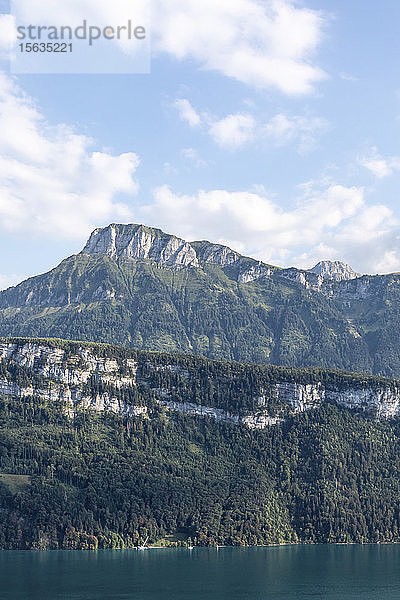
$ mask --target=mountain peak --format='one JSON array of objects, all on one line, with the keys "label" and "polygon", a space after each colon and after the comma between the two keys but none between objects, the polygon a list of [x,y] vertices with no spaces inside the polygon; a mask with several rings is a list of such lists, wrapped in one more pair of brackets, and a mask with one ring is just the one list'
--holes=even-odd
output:
[{"label": "mountain peak", "polygon": [[176,236],[165,233],[159,229],[137,224],[122,225],[113,223],[104,228],[94,230],[81,254],[96,255],[106,255],[115,259],[123,258],[134,259],[149,259],[161,266],[180,268],[190,267],[199,268],[208,265],[218,265],[222,267],[235,267],[238,281],[245,282],[254,281],[271,273],[271,267],[253,259],[244,257],[226,246],[205,241],[188,242]]},{"label": "mountain peak", "polygon": [[319,262],[311,269],[308,271],[316,274],[320,276],[325,280],[333,280],[338,282],[348,280],[354,279],[361,276],[360,274],[355,272],[350,266],[345,263],[338,261],[325,260]]},{"label": "mountain peak", "polygon": [[[201,241],[188,242],[181,238],[164,232],[160,229],[140,224],[119,224],[113,223],[103,228],[98,228],[93,231],[81,254],[96,255],[105,255],[115,259],[150,260],[161,266],[176,268],[198,268],[213,264],[222,267],[234,267],[238,281],[247,282],[262,278],[271,274],[275,268],[253,259],[242,256],[225,245],[210,242],[205,240]],[[316,275],[323,280],[329,280],[338,282],[353,279],[361,276],[348,265],[339,261],[324,260],[320,262],[307,272]],[[292,270],[296,276],[302,272],[295,269],[287,269],[282,271],[283,276],[293,275]]]},{"label": "mountain peak", "polygon": [[160,264],[167,266],[195,267],[199,266],[195,250],[184,240],[173,235],[167,234],[158,229],[138,224],[112,224],[106,227],[94,230],[81,253],[92,255],[102,254],[115,258],[142,259],[151,259]]}]

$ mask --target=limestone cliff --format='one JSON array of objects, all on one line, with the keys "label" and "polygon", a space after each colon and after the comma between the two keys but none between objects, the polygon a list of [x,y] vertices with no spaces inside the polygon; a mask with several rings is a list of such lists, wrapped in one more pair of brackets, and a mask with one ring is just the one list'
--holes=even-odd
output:
[{"label": "limestone cliff", "polygon": [[253,259],[244,257],[226,246],[203,241],[190,243],[176,236],[165,233],[159,229],[134,224],[130,225],[111,224],[107,227],[95,229],[81,253],[89,255],[105,255],[114,259],[151,260],[158,265],[180,269],[185,268],[200,268],[206,265],[217,265],[221,267],[234,267],[238,281],[243,282],[253,281],[271,274],[271,267]]},{"label": "limestone cliff", "polygon": [[[14,340],[0,342],[0,397],[12,396],[24,402],[31,397],[58,404],[59,408],[71,416],[82,410],[108,411],[127,416],[143,416],[149,419],[156,407],[243,425],[253,429],[260,429],[280,423],[292,415],[317,408],[325,402],[332,402],[350,409],[360,411],[376,418],[390,418],[400,415],[400,385],[397,381],[369,378],[356,379],[349,374],[343,374],[340,386],[327,371],[316,380],[315,373],[304,375],[304,371],[299,371],[297,382],[292,369],[287,376],[285,370],[274,367],[260,367],[242,366],[237,373],[232,365],[192,358],[190,369],[182,357],[134,351],[116,351],[111,347],[70,342],[35,340]],[[229,383],[229,396],[237,395],[238,400],[230,406],[222,405],[227,394],[223,388],[220,401],[217,394],[210,394],[210,387],[215,390]],[[252,368],[258,375],[250,374],[254,384],[245,392],[239,391]],[[212,405],[206,398],[216,398]],[[208,374],[206,380],[203,372],[206,367]]]},{"label": "limestone cliff", "polygon": [[115,259],[125,258],[135,260],[153,260],[157,265],[178,268],[200,268],[206,265],[217,265],[221,267],[233,267],[239,282],[246,283],[266,277],[278,271],[281,276],[297,281],[308,288],[321,290],[322,284],[326,281],[340,282],[362,277],[348,265],[339,261],[320,261],[313,269],[305,270],[293,268],[281,270],[256,260],[243,256],[226,246],[203,241],[188,242],[176,236],[164,233],[162,230],[135,224],[124,225],[118,224],[112,224],[107,227],[94,230],[81,253],[89,255],[105,255]]},{"label": "limestone cliff", "polygon": [[160,230],[139,225],[119,225],[113,224],[103,229],[96,229],[91,235],[82,252],[85,254],[94,255],[98,254],[107,255],[113,258],[144,259],[151,259],[161,265],[180,267],[199,266],[195,250],[185,241],[175,236],[166,234]]},{"label": "limestone cliff", "polygon": [[361,277],[361,274],[357,273],[348,265],[342,262],[338,261],[334,261],[324,260],[326,261],[321,261],[311,269],[310,268],[309,272],[319,275],[324,280],[332,280],[337,282],[342,281],[346,281],[360,277]]}]

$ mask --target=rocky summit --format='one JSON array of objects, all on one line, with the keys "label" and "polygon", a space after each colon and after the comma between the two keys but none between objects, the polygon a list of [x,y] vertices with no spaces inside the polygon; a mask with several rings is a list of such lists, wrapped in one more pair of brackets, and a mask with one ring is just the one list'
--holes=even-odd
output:
[{"label": "rocky summit", "polygon": [[82,252],[83,254],[108,256],[115,259],[149,260],[160,266],[165,266],[177,269],[184,268],[199,268],[209,265],[216,265],[222,267],[235,266],[237,271],[237,277],[239,281],[251,281],[270,274],[271,267],[255,260],[244,257],[225,246],[204,241],[199,241],[190,243],[176,236],[165,233],[159,229],[147,227],[143,225],[122,225],[112,224],[108,227],[96,229],[91,235]]},{"label": "rocky summit", "polygon": [[[222,267],[233,266],[237,267],[237,275],[238,281],[245,282],[253,281],[269,275],[278,268],[243,256],[226,246],[203,241],[188,242],[176,236],[165,233],[159,229],[147,227],[142,225],[124,225],[112,224],[108,227],[95,229],[81,253],[91,255],[105,255],[117,260],[123,258],[137,260],[145,259],[153,261],[157,264],[177,268],[193,267],[200,268],[208,264]],[[356,278],[361,276],[348,265],[339,261],[326,261],[319,262],[316,266],[308,270],[292,269],[280,269],[280,275],[291,277],[292,271],[304,275],[304,282],[313,283],[320,287],[324,280],[344,281]],[[307,273],[317,274],[318,278],[315,282]]]},{"label": "rocky summit", "polygon": [[293,268],[283,269],[242,255],[223,245],[205,241],[189,242],[157,229],[137,224],[112,224],[107,227],[95,230],[81,252],[66,259],[49,272],[29,279],[16,286],[0,292],[0,332],[8,336],[56,337],[119,344],[145,350],[189,353],[219,359],[298,366],[318,366],[400,377],[400,338],[398,311],[400,296],[400,274],[378,276],[360,275],[343,263],[336,261],[322,261],[310,270]]},{"label": "rocky summit", "polygon": [[311,272],[321,276],[323,280],[345,281],[361,277],[361,274],[357,273],[348,265],[342,262],[338,261],[330,261],[326,260],[324,261],[320,261],[316,266],[309,270]]}]

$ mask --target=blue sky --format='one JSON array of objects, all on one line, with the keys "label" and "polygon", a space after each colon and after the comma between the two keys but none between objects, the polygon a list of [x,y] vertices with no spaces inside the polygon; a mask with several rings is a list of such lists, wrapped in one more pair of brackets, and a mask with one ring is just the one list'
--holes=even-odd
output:
[{"label": "blue sky", "polygon": [[[245,254],[282,266],[310,267],[323,258],[345,260],[361,273],[400,271],[399,217],[400,149],[400,3],[389,0],[379,3],[355,1],[221,0],[217,5],[209,0],[153,0],[153,67],[150,75],[11,75],[4,61],[0,82],[0,288],[52,267],[67,256],[80,250],[92,229],[113,222],[143,222],[192,240],[205,238],[226,243]],[[0,20],[0,35],[6,31]]]}]

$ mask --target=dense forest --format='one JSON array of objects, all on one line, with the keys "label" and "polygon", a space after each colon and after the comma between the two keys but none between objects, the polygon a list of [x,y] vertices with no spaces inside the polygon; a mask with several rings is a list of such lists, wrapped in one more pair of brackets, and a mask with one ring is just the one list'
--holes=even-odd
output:
[{"label": "dense forest", "polygon": [[[315,410],[287,417],[283,423],[258,431],[246,427],[178,413],[151,402],[148,385],[130,399],[135,403],[143,401],[145,390],[150,408],[148,415],[133,417],[84,409],[68,416],[61,405],[33,395],[22,398],[0,395],[0,549],[49,548],[82,549],[135,547],[139,545],[228,545],[335,542],[371,542],[400,541],[400,421],[377,421],[327,402]],[[220,380],[218,398],[242,385],[242,396],[246,397],[246,385],[252,391],[258,376],[282,377],[282,369],[221,363],[193,357],[180,357],[187,371],[194,369],[210,399],[210,387]],[[172,356],[99,346],[89,346],[96,354],[121,358],[136,355],[144,369],[149,367],[149,355],[160,367],[170,364]],[[43,387],[44,379],[27,368],[2,360],[0,378]],[[361,385],[372,384],[363,376],[326,372],[325,376],[342,385],[351,380]],[[78,344],[54,341],[47,345],[66,349],[65,361],[72,360]],[[325,372],[287,370],[284,375],[311,380]],[[154,369],[150,371],[155,378],[177,377],[174,370]],[[228,366],[234,375],[229,388]],[[201,398],[202,388],[192,391]],[[87,385],[96,386],[93,377]]]},{"label": "dense forest", "polygon": [[133,547],[141,543],[178,545],[185,544],[214,545],[274,544],[289,542],[379,542],[400,540],[399,485],[400,430],[398,422],[376,423],[329,405],[315,411],[297,416],[284,425],[257,432],[236,426],[177,414],[167,415],[162,409],[150,419],[125,419],[112,415],[85,415],[71,422],[53,410],[33,401],[27,407],[3,398],[0,403],[0,469],[3,474],[23,475],[20,484],[6,475],[0,478],[0,547],[10,549],[39,548],[110,548]]}]

